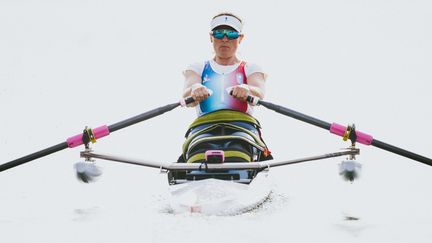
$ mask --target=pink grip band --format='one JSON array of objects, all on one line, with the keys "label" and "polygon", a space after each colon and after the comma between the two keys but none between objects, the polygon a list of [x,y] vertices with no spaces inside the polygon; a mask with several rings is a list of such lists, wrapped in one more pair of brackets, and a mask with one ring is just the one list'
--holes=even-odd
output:
[{"label": "pink grip band", "polygon": [[[373,138],[372,136],[359,131],[356,131],[356,133],[357,137],[356,142],[367,145],[371,145]],[[347,127],[333,122],[330,128],[330,132],[332,133],[343,137],[344,134],[347,128]]]},{"label": "pink grip band", "polygon": [[187,106],[186,105],[186,103],[185,99],[181,99],[180,101],[180,105],[183,107]]},{"label": "pink grip band", "polygon": [[[73,148],[83,144],[82,138],[83,136],[83,134],[79,134],[68,138],[67,140],[68,146],[69,148]],[[108,127],[109,126],[104,125],[97,128],[93,129],[93,132],[94,136],[96,139],[104,137],[110,134]]]}]

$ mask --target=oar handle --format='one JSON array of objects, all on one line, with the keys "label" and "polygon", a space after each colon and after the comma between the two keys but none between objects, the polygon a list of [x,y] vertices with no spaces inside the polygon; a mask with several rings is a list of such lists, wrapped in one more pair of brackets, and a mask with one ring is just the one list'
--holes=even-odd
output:
[{"label": "oar handle", "polygon": [[193,97],[189,96],[185,98],[180,100],[180,105],[183,107],[187,106],[189,104],[194,102],[195,101]]},{"label": "oar handle", "polygon": [[[260,100],[258,97],[252,95],[248,95],[246,99],[246,103],[247,102],[252,105],[254,105],[252,106],[258,105],[258,104]],[[232,96],[233,95],[233,91],[231,86],[230,88],[232,89],[229,90],[229,94]]]}]

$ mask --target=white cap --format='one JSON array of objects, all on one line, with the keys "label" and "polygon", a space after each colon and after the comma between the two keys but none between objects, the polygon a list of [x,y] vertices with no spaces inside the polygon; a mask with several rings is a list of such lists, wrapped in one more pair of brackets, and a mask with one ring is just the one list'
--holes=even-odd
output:
[{"label": "white cap", "polygon": [[215,18],[211,21],[211,30],[215,29],[216,27],[224,25],[232,27],[232,28],[241,33],[242,29],[242,24],[238,18],[228,15],[222,15]]}]

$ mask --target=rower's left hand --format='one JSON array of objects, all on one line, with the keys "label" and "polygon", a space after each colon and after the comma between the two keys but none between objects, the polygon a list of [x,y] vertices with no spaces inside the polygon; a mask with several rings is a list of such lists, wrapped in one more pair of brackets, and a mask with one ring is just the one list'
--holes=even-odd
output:
[{"label": "rower's left hand", "polygon": [[236,98],[241,100],[246,101],[247,97],[252,94],[251,93],[249,86],[246,84],[240,84],[242,85],[233,86],[232,89],[232,96]]}]

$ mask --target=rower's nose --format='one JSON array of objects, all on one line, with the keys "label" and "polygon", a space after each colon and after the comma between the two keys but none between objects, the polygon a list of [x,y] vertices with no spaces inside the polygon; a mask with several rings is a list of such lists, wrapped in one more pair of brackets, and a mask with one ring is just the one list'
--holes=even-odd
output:
[{"label": "rower's nose", "polygon": [[223,39],[221,39],[225,42],[227,42],[229,40],[227,36],[228,35],[224,35]]}]

